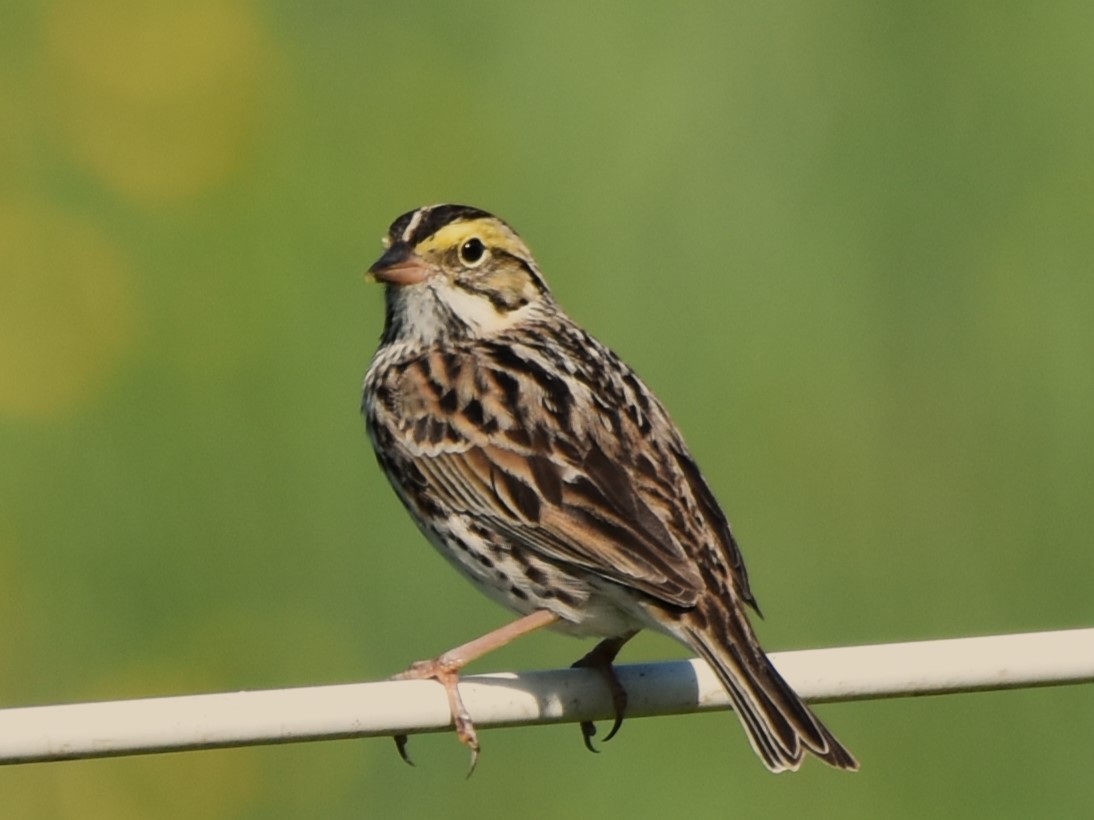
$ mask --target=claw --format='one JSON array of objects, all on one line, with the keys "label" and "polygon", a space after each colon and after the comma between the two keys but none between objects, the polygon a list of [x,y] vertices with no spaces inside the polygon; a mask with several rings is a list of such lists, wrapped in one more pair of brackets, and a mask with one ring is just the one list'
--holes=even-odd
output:
[{"label": "claw", "polygon": [[395,742],[397,749],[399,755],[404,762],[413,767],[416,765],[409,756],[407,749],[409,738],[407,735],[395,735],[393,738]]},{"label": "claw", "polygon": [[[610,741],[618,732],[622,725],[627,703],[627,695],[614,670],[613,661],[624,644],[636,633],[632,632],[618,637],[605,639],[599,643],[586,655],[571,665],[571,668],[584,668],[593,669],[599,672],[608,686],[613,705],[614,719],[612,728],[602,741]],[[595,724],[591,721],[582,721],[580,726],[585,747],[591,752],[598,753],[591,740],[598,733]]]},{"label": "claw", "polygon": [[593,739],[597,733],[597,729],[595,723],[591,721],[582,721],[580,724],[584,745],[587,750],[593,753],[599,753],[599,750],[593,744]]},{"label": "claw", "polygon": [[465,778],[468,779],[474,774],[479,758],[479,748],[476,746],[471,748],[470,764]]},{"label": "claw", "polygon": [[[616,678],[615,684],[619,687],[622,703],[615,702],[615,715],[613,725],[608,734],[603,738],[603,742],[608,742],[614,737],[622,726],[625,707],[627,701],[626,694]],[[613,700],[615,694],[613,691]]]}]

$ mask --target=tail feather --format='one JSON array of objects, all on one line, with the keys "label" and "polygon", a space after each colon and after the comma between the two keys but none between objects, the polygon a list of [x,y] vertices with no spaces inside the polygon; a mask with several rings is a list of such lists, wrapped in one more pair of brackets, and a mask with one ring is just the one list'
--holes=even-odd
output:
[{"label": "tail feather", "polygon": [[781,676],[765,655],[743,613],[735,610],[727,621],[722,608],[720,616],[706,618],[705,628],[684,624],[683,637],[713,669],[725,688],[755,752],[773,772],[799,769],[806,751],[830,765],[843,770],[858,770],[859,764],[846,748],[838,741]]}]

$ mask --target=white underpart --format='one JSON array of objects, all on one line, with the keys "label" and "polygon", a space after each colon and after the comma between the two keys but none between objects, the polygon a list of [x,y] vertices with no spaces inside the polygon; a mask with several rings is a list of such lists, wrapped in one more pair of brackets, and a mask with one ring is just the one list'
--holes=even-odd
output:
[{"label": "white underpart", "polygon": [[[454,512],[445,518],[441,534],[423,522],[418,525],[434,547],[485,595],[503,606],[524,615],[542,609],[556,612],[563,619],[551,629],[578,637],[599,637],[621,635],[638,628],[650,627],[675,637],[658,622],[646,616],[626,591],[609,582],[598,583],[595,578],[581,579],[577,577],[556,576],[554,582],[565,586],[567,591],[579,604],[575,606],[560,604],[554,596],[539,598],[534,587],[524,589],[524,598],[512,594],[512,584],[506,579],[520,577],[529,565],[546,574],[552,574],[555,568],[533,553],[518,562],[509,556],[497,553],[468,527],[464,516]],[[474,558],[475,553],[490,555],[494,566],[487,568]]]}]

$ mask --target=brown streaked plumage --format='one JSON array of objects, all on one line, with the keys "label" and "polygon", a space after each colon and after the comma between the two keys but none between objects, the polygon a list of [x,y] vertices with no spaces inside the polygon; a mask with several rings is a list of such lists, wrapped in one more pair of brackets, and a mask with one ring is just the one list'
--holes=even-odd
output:
[{"label": "brown streaked plumage", "polygon": [[406,677],[434,677],[446,685],[461,739],[477,751],[475,732],[454,688],[460,667],[495,645],[543,625],[606,639],[581,662],[608,672],[619,712],[624,697],[608,670],[617,650],[640,628],[656,629],[691,647],[712,666],[727,691],[755,751],[771,771],[796,770],[808,751],[836,768],[855,769],[859,765],[777,673],[759,645],[747,618],[746,605],[756,608],[741,554],[725,517],[666,410],[632,370],[564,314],[551,295],[526,245],[505,222],[483,211],[459,205],[437,205],[404,214],[389,229],[384,253],[369,273],[386,284],[386,320],[382,341],[365,378],[363,410],[380,465],[419,527],[436,548],[483,592],[526,617],[504,632],[411,668]]}]

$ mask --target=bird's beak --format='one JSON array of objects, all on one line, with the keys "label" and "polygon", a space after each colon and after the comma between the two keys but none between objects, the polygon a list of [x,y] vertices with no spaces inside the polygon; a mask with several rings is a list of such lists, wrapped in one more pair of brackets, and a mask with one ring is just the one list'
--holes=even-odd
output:
[{"label": "bird's beak", "polygon": [[411,285],[421,283],[429,277],[431,267],[405,243],[397,243],[389,248],[368,270],[367,278],[384,283],[398,285]]}]

